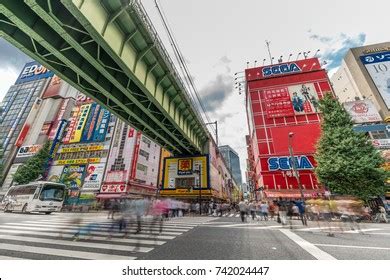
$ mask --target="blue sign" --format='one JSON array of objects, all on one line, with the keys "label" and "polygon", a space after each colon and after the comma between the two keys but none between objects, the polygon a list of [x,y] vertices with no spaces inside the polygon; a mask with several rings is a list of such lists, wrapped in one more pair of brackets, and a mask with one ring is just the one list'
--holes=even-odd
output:
[{"label": "blue sign", "polygon": [[103,108],[100,111],[97,123],[96,124],[93,137],[93,141],[96,142],[103,142],[105,139],[106,133],[107,131],[110,118],[110,112],[107,110]]},{"label": "blue sign", "polygon": [[282,64],[273,66],[264,67],[262,70],[263,77],[266,77],[274,75],[284,74],[296,72],[300,72],[302,71],[300,67],[295,63],[284,63],[286,64]]},{"label": "blue sign", "polygon": [[92,140],[93,132],[95,128],[97,118],[97,114],[100,106],[95,103],[94,102],[91,106],[88,118],[87,119],[80,142],[87,142],[91,140]]},{"label": "blue sign", "polygon": [[[292,161],[290,157],[284,156],[286,157],[270,157],[268,160],[268,165],[269,171],[284,170],[291,170],[292,168]],[[300,170],[307,170],[314,169],[314,168],[307,156],[295,156],[294,158],[295,162],[295,166]]]},{"label": "blue sign", "polygon": [[360,58],[363,64],[369,64],[381,62],[390,61],[390,51],[386,51],[388,52],[383,52],[360,56]]},{"label": "blue sign", "polygon": [[37,62],[34,61],[26,64],[23,69],[15,83],[16,84],[18,84],[31,81],[50,77],[54,75],[54,73],[48,69]]}]

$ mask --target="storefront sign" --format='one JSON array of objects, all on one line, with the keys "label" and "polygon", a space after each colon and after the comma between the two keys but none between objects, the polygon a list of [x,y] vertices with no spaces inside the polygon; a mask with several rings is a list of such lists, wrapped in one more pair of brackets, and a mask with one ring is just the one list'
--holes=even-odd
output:
[{"label": "storefront sign", "polygon": [[[270,157],[268,160],[268,165],[269,171],[284,170],[291,170],[293,165],[290,157],[284,156],[286,157]],[[307,170],[314,169],[313,165],[310,161],[307,156],[296,156],[294,157],[295,161],[295,166],[300,170]]]},{"label": "storefront sign", "polygon": [[380,122],[382,121],[381,117],[371,101],[372,100],[365,100],[353,101],[349,102],[345,102],[343,105],[345,109],[350,115],[354,123],[363,123],[376,122]]},{"label": "storefront sign", "polygon": [[102,158],[83,158],[79,159],[73,159],[59,160],[55,161],[54,165],[59,165],[76,164],[81,164],[96,163],[100,163],[101,159]]},{"label": "storefront sign", "polygon": [[71,153],[87,151],[99,151],[104,149],[104,146],[102,145],[85,145],[83,146],[74,146],[70,147],[62,148],[59,153]]},{"label": "storefront sign", "polygon": [[102,182],[105,165],[106,164],[88,164],[86,175],[83,186],[83,190],[99,190]]},{"label": "storefront sign", "polygon": [[300,72],[302,71],[300,67],[295,63],[284,63],[286,64],[282,64],[273,66],[265,67],[262,69],[263,75],[263,77],[267,77],[275,75],[286,74],[288,74],[294,72]]},{"label": "storefront sign", "polygon": [[24,146],[20,147],[16,156],[18,158],[25,157],[29,157],[35,155],[42,147],[42,145],[32,145],[28,146]]},{"label": "storefront sign", "polygon": [[53,76],[53,72],[48,69],[37,62],[34,61],[26,64],[18,78],[15,83],[16,84],[22,83],[26,82],[45,78]]},{"label": "storefront sign", "polygon": [[179,159],[178,162],[178,172],[177,170],[178,175],[191,175],[193,172],[193,164],[192,159]]},{"label": "storefront sign", "polygon": [[371,141],[373,142],[372,143],[375,148],[382,149],[390,149],[390,139],[375,139]]}]

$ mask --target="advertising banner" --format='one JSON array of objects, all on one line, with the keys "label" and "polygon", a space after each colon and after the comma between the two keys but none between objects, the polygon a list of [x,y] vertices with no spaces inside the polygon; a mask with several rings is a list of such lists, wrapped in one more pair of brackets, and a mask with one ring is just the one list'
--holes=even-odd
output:
[{"label": "advertising banner", "polygon": [[80,158],[76,159],[72,159],[60,160],[55,161],[55,164],[58,165],[76,164],[81,164],[96,163],[100,163],[102,160],[102,158]]},{"label": "advertising banner", "polygon": [[48,173],[47,180],[53,182],[60,182],[61,175],[63,172],[64,166],[52,166],[49,171]]},{"label": "advertising banner", "polygon": [[26,64],[23,69],[16,81],[15,84],[17,84],[31,81],[46,78],[53,76],[54,73],[48,69],[37,62],[34,61]]},{"label": "advertising banner", "polygon": [[49,136],[49,140],[53,140],[57,132],[59,124],[64,116],[66,108],[67,108],[69,101],[69,99],[64,99],[61,104],[61,106],[53,123],[50,129]]},{"label": "advertising banner", "polygon": [[42,147],[43,146],[38,144],[36,145],[24,146],[20,147],[17,153],[16,157],[19,158],[24,157],[28,157],[32,156],[38,152]]},{"label": "advertising banner", "polygon": [[88,190],[93,191],[98,190],[100,189],[103,178],[105,164],[89,164],[86,172],[86,176],[84,180],[83,189],[84,191]]},{"label": "advertising banner", "polygon": [[318,108],[319,107],[318,96],[315,87],[313,83],[307,83],[305,84],[301,84],[287,87],[289,91],[294,112],[297,115],[316,113],[320,112]]},{"label": "advertising banner", "polygon": [[[208,156],[197,156],[199,157],[183,158],[166,158],[164,162],[164,168],[163,189],[193,189],[201,187],[203,189],[209,189],[209,179]],[[179,175],[179,169],[182,168],[186,169],[186,174]],[[188,173],[190,165],[188,165],[190,159],[192,162],[191,174]],[[200,171],[200,177],[201,181],[199,183],[199,169]],[[180,166],[179,162],[184,165],[186,166]]]},{"label": "advertising banner", "polygon": [[59,93],[62,81],[58,76],[54,75],[51,80],[48,87],[43,95],[43,99],[52,97],[59,96]]},{"label": "advertising banner", "polygon": [[91,140],[92,140],[93,135],[94,127],[96,123],[97,116],[99,107],[100,106],[95,103],[94,103],[90,105],[90,109],[88,117],[85,124],[85,128],[82,133],[81,142],[87,142]]},{"label": "advertising banner", "polygon": [[281,88],[265,89],[264,92],[266,107],[267,117],[270,118],[293,116],[294,112],[291,99],[290,100],[290,95],[287,87],[279,87]]},{"label": "advertising banner", "polygon": [[101,142],[105,140],[105,138],[109,122],[110,118],[110,112],[107,110],[103,108],[101,108],[98,119],[96,123],[94,131],[93,140],[95,142]]},{"label": "advertising banner", "polygon": [[97,123],[98,116],[100,112],[100,105],[99,105],[95,103],[93,105],[92,103],[91,111],[87,122],[86,127],[83,132],[82,141],[83,142],[89,142],[93,141],[93,138],[95,127]]},{"label": "advertising banner", "polygon": [[70,180],[70,187],[76,189],[74,188],[80,189],[82,185],[86,168],[85,169],[85,165],[70,165],[64,167],[61,177],[62,181],[66,175]]},{"label": "advertising banner", "polygon": [[380,149],[390,149],[390,139],[373,139],[375,140],[371,140],[374,147]]},{"label": "advertising banner", "polygon": [[378,90],[381,96],[387,107],[390,109],[390,51],[386,51],[384,52],[380,52],[362,56],[360,56],[361,62],[363,63],[371,78]]},{"label": "advertising banner", "polygon": [[72,136],[73,134],[74,136],[74,131],[77,123],[80,112],[80,106],[76,106],[72,111],[71,116],[68,127],[67,132],[62,142],[65,144],[67,144],[69,143]]},{"label": "advertising banner", "polygon": [[82,105],[80,108],[80,113],[76,126],[74,130],[74,133],[72,133],[69,143],[76,143],[80,142],[82,134],[84,127],[85,127],[89,112],[91,108],[91,104],[85,104],[87,105]]},{"label": "advertising banner", "polygon": [[376,109],[373,104],[371,100],[361,100],[357,101],[345,102],[343,105],[345,109],[350,115],[354,123],[361,123],[378,122],[382,121],[381,117]]},{"label": "advertising banner", "polygon": [[71,153],[87,151],[99,151],[104,149],[104,145],[94,145],[88,144],[90,145],[80,145],[69,147],[65,147],[60,150],[59,153]]}]

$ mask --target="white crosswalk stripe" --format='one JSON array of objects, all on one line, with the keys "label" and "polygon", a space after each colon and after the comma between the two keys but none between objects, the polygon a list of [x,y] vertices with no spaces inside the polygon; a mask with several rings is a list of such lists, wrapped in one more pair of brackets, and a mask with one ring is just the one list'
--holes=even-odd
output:
[{"label": "white crosswalk stripe", "polygon": [[[37,220],[33,220],[22,222],[15,222],[0,224],[0,260],[11,259],[85,259],[108,260],[129,260],[136,259],[143,254],[150,252],[156,247],[164,244],[197,226],[213,220],[211,217],[186,217],[174,219],[164,222],[162,233],[157,235],[159,228],[159,224],[153,224],[150,220],[146,219],[142,225],[142,231],[138,234],[133,234],[137,225],[131,224],[129,232],[125,237],[124,232],[119,232],[117,223],[112,230],[112,220],[108,220],[104,217],[94,217],[90,216],[85,218],[78,224],[73,224],[75,217],[62,217],[58,216]],[[75,233],[79,231],[79,238],[75,238]]]}]

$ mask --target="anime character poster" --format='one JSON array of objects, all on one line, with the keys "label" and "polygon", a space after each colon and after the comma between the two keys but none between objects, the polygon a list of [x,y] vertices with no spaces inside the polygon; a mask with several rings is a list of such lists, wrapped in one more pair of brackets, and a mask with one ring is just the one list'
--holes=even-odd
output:
[{"label": "anime character poster", "polygon": [[313,83],[304,83],[306,84],[301,84],[287,87],[289,92],[292,104],[295,115],[299,115],[317,113],[319,112],[319,106],[318,95],[316,91],[315,87]]}]

